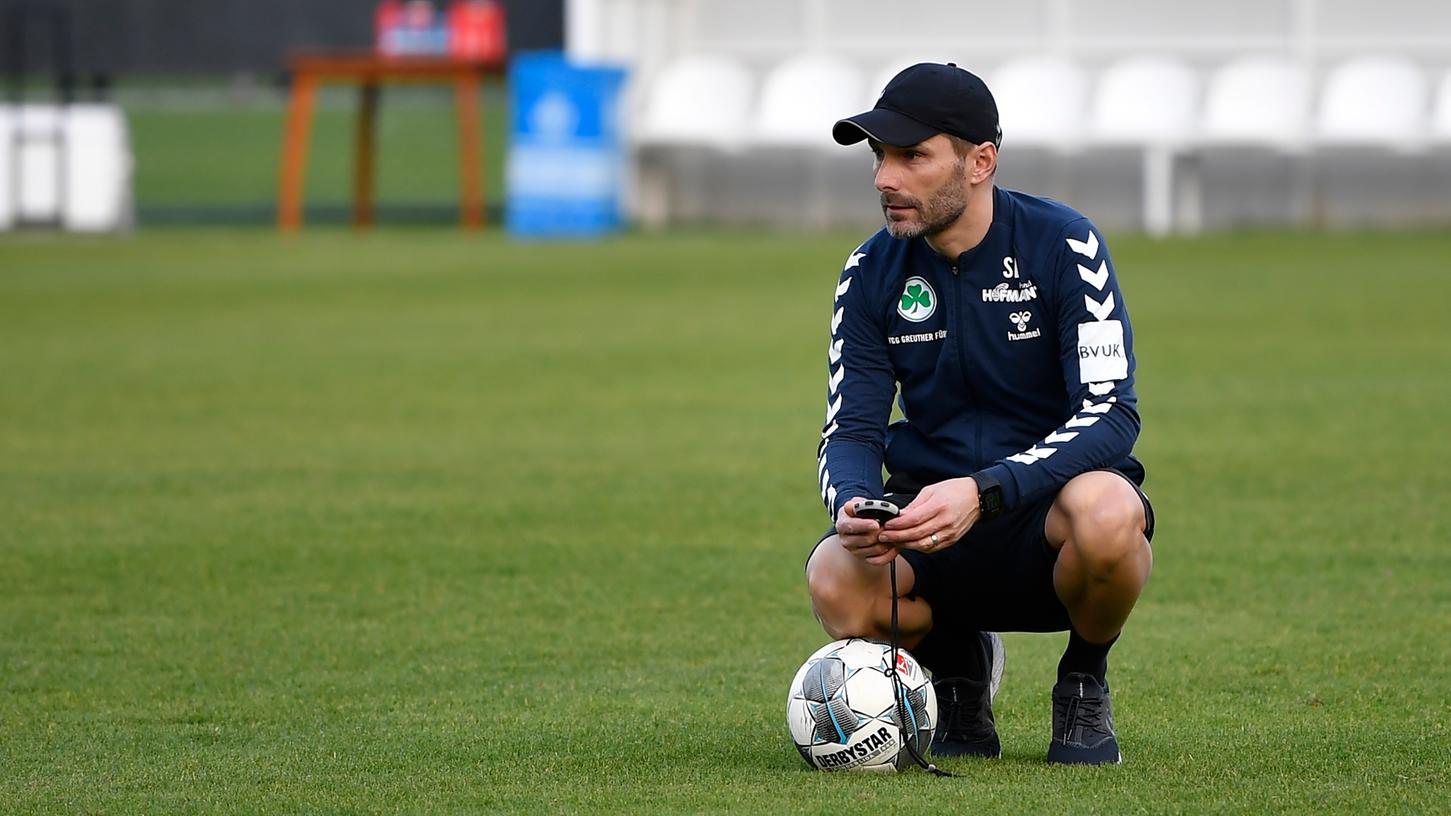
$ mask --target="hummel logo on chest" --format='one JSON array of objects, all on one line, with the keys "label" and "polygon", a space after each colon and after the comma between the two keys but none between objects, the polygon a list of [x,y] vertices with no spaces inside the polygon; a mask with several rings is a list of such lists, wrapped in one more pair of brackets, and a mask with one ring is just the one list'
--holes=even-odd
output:
[{"label": "hummel logo on chest", "polygon": [[1041,329],[1035,328],[1030,331],[1026,328],[1033,317],[1032,312],[1024,310],[1014,312],[1008,315],[1009,320],[1013,323],[1018,332],[1008,331],[1007,335],[1008,341],[1016,341],[1036,338],[1041,336]]}]

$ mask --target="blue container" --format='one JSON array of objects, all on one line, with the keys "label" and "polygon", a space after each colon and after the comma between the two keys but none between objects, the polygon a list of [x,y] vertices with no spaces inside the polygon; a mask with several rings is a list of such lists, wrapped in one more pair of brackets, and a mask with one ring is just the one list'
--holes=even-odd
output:
[{"label": "blue container", "polygon": [[621,202],[627,162],[619,114],[621,91],[627,73],[619,67],[573,65],[559,52],[532,52],[515,56],[510,65],[511,139],[507,163],[506,227],[512,235],[541,238],[595,237],[618,229],[623,223]]}]

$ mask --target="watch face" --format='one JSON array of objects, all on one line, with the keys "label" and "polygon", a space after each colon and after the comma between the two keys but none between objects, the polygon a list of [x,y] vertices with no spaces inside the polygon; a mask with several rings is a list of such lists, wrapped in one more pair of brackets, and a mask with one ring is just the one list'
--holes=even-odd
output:
[{"label": "watch face", "polygon": [[994,485],[981,494],[980,503],[980,508],[983,514],[988,515],[995,514],[1002,509],[1002,504],[1001,487]]},{"label": "watch face", "polygon": [[1002,486],[997,480],[985,474],[972,476],[979,486],[979,505],[980,515],[984,517],[990,517],[1001,512],[1003,508],[1002,493]]}]

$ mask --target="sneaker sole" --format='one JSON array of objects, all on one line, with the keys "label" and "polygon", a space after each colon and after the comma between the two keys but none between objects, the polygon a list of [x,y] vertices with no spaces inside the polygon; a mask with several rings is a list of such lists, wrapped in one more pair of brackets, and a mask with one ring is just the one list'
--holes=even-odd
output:
[{"label": "sneaker sole", "polygon": [[957,743],[949,742],[933,743],[930,756],[952,758],[971,757],[987,759],[997,759],[1001,757],[1001,743],[996,737],[990,742],[966,743]]},{"label": "sneaker sole", "polygon": [[1106,751],[1102,749],[1092,749],[1073,746],[1064,746],[1055,742],[1049,749],[1047,759],[1048,764],[1073,765],[1118,765],[1122,763],[1122,755],[1116,747]]}]

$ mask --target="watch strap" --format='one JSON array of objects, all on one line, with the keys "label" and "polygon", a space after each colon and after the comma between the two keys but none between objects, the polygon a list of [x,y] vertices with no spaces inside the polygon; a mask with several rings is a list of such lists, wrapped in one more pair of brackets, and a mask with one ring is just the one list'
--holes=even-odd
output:
[{"label": "watch strap", "polygon": [[997,479],[983,472],[979,472],[970,476],[978,485],[980,518],[992,518],[1000,515],[1004,510],[1004,503],[1002,485]]}]

